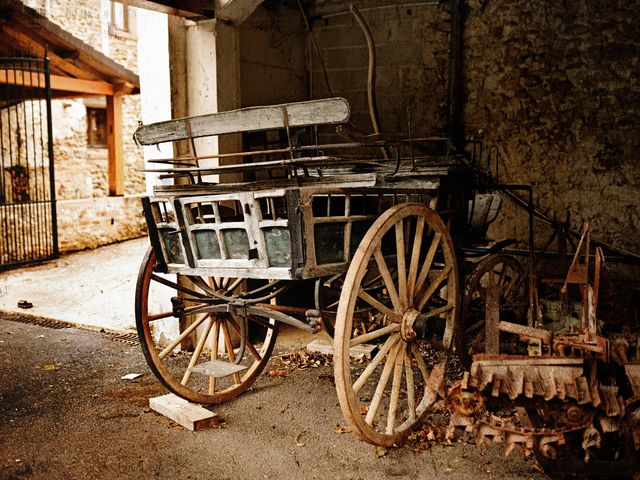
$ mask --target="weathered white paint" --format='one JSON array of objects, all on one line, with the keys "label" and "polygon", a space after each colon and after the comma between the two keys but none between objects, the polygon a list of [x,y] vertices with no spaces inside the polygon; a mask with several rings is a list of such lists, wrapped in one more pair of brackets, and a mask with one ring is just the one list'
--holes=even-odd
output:
[{"label": "weathered white paint", "polygon": [[170,121],[143,127],[136,132],[136,138],[143,144],[171,141],[188,137],[188,125],[194,137],[239,132],[266,130],[285,127],[285,114],[289,126],[294,127],[322,124],[344,123],[350,118],[350,106],[345,98],[331,98],[271,106],[254,107]]},{"label": "weathered white paint", "polygon": [[[171,118],[171,99],[169,73],[168,26],[167,15],[162,13],[137,8],[138,60],[140,82],[141,120],[144,124],[167,120]],[[145,169],[156,165],[148,161],[154,159],[171,157],[173,153],[172,145],[166,145],[144,147]],[[151,195],[153,185],[157,184],[157,174],[146,174],[146,191]]]}]

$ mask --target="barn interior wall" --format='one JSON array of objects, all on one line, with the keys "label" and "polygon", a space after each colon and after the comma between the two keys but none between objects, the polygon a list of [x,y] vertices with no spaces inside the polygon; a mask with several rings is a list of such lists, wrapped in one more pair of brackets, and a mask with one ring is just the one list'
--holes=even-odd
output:
[{"label": "barn interior wall", "polygon": [[[482,136],[487,154],[490,145],[500,146],[500,181],[533,184],[536,208],[562,220],[569,210],[573,228],[579,231],[583,222],[588,222],[595,238],[635,252],[640,251],[640,237],[629,234],[640,229],[640,168],[636,159],[640,140],[636,130],[640,120],[640,90],[637,74],[640,45],[635,7],[628,3],[576,2],[499,2],[471,0],[465,2],[466,16],[463,43],[463,120],[466,138]],[[378,108],[384,132],[407,132],[407,104],[411,105],[414,130],[425,133],[444,133],[447,119],[450,15],[448,2],[415,2],[409,7],[380,0],[364,0],[356,3],[373,34],[378,58],[377,79]],[[310,14],[313,34],[320,49],[320,58],[309,42],[311,95],[316,98],[328,96],[320,61],[324,62],[332,94],[346,97],[352,105],[352,122],[363,131],[372,132],[366,96],[368,54],[364,37],[352,14],[337,14],[349,8],[342,1],[316,0]],[[492,227],[489,234],[496,239],[511,237],[526,238],[526,217],[505,205],[504,214]],[[548,231],[538,224],[541,240]]]},{"label": "barn interior wall", "polygon": [[[380,0],[368,0],[356,3],[372,33],[377,58],[376,87],[378,109],[382,132],[391,133],[408,132],[408,110],[410,106],[412,128],[418,136],[444,130],[446,122],[447,104],[447,78],[449,43],[449,11],[435,2],[417,2],[407,7]],[[348,10],[349,3],[317,0],[309,18],[318,49],[308,42],[311,76],[311,93],[314,99],[332,95],[344,96],[350,102],[352,110],[351,121],[358,128],[368,133],[373,132],[367,101],[367,77],[369,54],[365,37],[354,17]],[[330,91],[324,79],[323,64],[326,70]]]},{"label": "barn interior wall", "polygon": [[[626,2],[529,2],[522,0],[507,3],[470,0],[468,4],[464,46],[465,107],[464,118],[468,134],[483,130],[486,145],[499,144],[505,153],[501,157],[501,181],[533,184],[536,207],[550,214],[555,211],[562,220],[569,210],[574,229],[579,229],[582,222],[589,222],[594,237],[636,252],[640,251],[640,237],[636,234],[640,226],[640,166],[637,159],[640,143],[638,128],[640,121],[640,82],[637,75],[640,45],[635,5]],[[515,224],[520,231],[525,227],[504,217],[494,228],[494,236],[509,234]]]},{"label": "barn interior wall", "polygon": [[240,27],[240,91],[242,107],[276,104],[308,99],[306,61],[307,34],[299,10],[278,2],[267,2],[259,7]]}]

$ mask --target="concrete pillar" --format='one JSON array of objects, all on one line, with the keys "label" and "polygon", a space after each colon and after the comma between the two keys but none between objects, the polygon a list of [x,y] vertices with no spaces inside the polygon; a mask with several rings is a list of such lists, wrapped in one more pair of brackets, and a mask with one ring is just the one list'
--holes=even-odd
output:
[{"label": "concrete pillar", "polygon": [[[240,72],[239,31],[238,27],[213,19],[196,22],[175,18],[171,18],[169,26],[172,114],[176,117],[199,115],[240,108]],[[219,138],[205,138],[195,140],[197,155],[237,152],[242,149],[242,135],[226,135]],[[215,159],[203,160],[200,166],[213,166],[238,162],[234,157],[219,162]],[[176,153],[183,154],[188,153],[188,145],[181,145]],[[233,181],[234,177],[226,176],[219,181]],[[216,181],[218,176],[210,176],[205,180]]]}]

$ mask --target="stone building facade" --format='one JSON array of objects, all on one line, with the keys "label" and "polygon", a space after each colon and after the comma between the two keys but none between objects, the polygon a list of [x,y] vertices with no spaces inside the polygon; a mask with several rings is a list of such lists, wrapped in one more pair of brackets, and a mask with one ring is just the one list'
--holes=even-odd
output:
[{"label": "stone building facade", "polygon": [[[93,247],[144,235],[144,222],[140,213],[140,202],[137,196],[145,191],[144,174],[139,171],[144,165],[142,149],[135,145],[132,136],[140,119],[140,103],[138,95],[126,95],[123,99],[123,143],[125,170],[125,191],[123,197],[109,197],[108,184],[107,148],[100,130],[106,128],[106,99],[102,97],[52,100],[54,153],[59,241],[61,252]],[[83,0],[75,2],[60,0],[24,0],[26,4],[89,45],[133,72],[138,72],[136,25],[136,9],[109,0]]]}]

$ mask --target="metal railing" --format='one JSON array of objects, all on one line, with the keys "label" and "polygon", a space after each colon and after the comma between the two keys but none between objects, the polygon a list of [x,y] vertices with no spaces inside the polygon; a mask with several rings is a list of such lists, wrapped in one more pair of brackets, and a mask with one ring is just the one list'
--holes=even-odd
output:
[{"label": "metal railing", "polygon": [[29,54],[21,53],[11,57],[0,57],[0,232],[0,270],[28,263],[54,258],[58,256],[58,250],[54,174],[50,77],[48,57],[40,58]]}]

